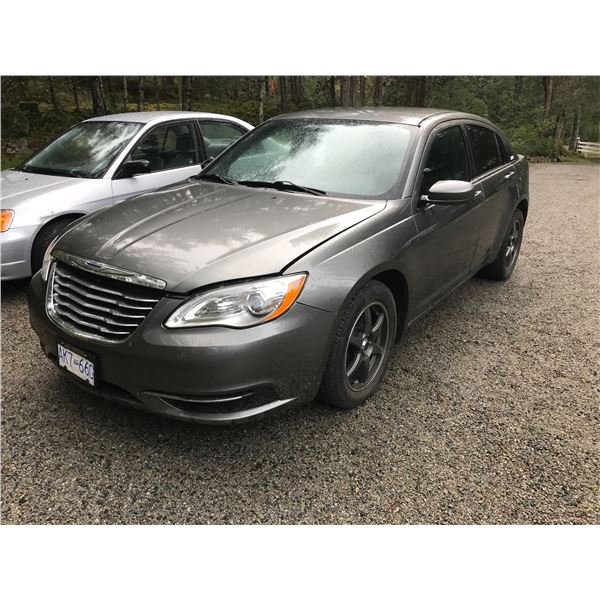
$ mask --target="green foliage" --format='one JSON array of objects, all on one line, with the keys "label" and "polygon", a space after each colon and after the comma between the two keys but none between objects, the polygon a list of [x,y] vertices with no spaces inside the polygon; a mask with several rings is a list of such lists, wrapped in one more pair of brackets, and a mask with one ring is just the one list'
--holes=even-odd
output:
[{"label": "green foliage", "polygon": [[541,126],[529,124],[514,128],[506,129],[507,134],[516,151],[528,157],[544,157],[553,160],[560,160],[564,152],[560,145],[555,143],[553,139],[544,135]]},{"label": "green foliage", "polygon": [[[366,76],[350,78],[360,91],[352,99],[371,107],[375,101],[376,89],[382,89],[382,105],[407,106],[424,105],[477,114],[490,119],[507,133],[518,151],[530,157],[544,157],[551,160],[561,160],[569,156],[562,147],[569,142],[571,131],[577,131],[587,141],[600,141],[600,77],[555,77],[550,115],[544,115],[544,85],[541,77],[452,76],[405,77],[401,76]],[[21,153],[23,138],[30,152],[72,125],[93,114],[92,91],[102,95],[101,111],[104,105],[109,114],[123,111],[124,84],[126,82],[128,111],[137,111],[139,77],[24,77],[2,77],[2,165],[12,164],[15,152]],[[229,114],[258,125],[259,95],[263,76],[191,77],[192,110]],[[310,108],[327,107],[341,103],[342,78],[329,76],[277,77],[269,76],[262,110],[265,120],[280,113]],[[147,76],[141,78],[144,85],[143,110],[180,110],[182,77]],[[288,89],[283,99],[282,89]]]}]

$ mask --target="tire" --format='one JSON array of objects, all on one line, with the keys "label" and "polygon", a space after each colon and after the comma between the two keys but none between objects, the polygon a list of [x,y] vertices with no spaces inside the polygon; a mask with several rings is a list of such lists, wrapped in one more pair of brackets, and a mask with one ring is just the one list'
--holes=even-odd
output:
[{"label": "tire", "polygon": [[61,217],[45,225],[37,235],[32,246],[31,259],[31,271],[33,276],[41,268],[44,256],[47,249],[50,244],[66,227],[70,223],[78,217]]},{"label": "tire", "polygon": [[479,275],[486,278],[500,281],[507,280],[513,272],[517,262],[523,237],[524,221],[523,214],[518,208],[513,215],[508,231],[493,262],[485,266],[478,274]]},{"label": "tire", "polygon": [[[389,288],[379,281],[372,280],[347,300],[341,311],[341,318],[338,323],[319,393],[319,400],[341,409],[352,409],[364,403],[376,390],[386,370],[394,343],[397,323],[397,313],[394,298]],[[365,329],[371,332],[367,337]],[[381,317],[383,321],[376,327]]]}]

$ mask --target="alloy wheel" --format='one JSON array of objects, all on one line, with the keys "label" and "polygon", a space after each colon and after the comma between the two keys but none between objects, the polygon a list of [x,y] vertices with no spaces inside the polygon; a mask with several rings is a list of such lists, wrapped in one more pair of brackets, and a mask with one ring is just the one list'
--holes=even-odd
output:
[{"label": "alloy wheel", "polygon": [[360,391],[367,387],[374,379],[381,368],[390,338],[389,325],[389,316],[387,310],[381,302],[372,302],[358,316],[351,330],[346,349],[345,360],[346,383],[354,391]]}]

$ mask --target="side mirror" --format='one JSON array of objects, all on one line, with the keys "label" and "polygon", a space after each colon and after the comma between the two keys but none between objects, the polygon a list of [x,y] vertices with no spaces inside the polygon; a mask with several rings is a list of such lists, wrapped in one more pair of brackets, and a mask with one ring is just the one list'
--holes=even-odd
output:
[{"label": "side mirror", "polygon": [[215,158],[211,156],[204,160],[201,164],[201,169],[203,169],[207,167],[214,159]]},{"label": "side mirror", "polygon": [[431,186],[427,195],[422,199],[433,204],[449,205],[466,203],[473,200],[475,193],[475,187],[469,182],[454,180],[443,180],[437,182]]},{"label": "side mirror", "polygon": [[121,167],[119,174],[119,178],[125,178],[132,177],[136,175],[146,173],[151,173],[151,168],[149,160],[131,160],[124,163]]}]

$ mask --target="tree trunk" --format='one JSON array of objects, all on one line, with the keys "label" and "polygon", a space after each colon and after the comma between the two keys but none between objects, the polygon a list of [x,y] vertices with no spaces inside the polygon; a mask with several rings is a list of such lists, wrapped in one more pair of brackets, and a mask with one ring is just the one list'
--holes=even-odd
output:
[{"label": "tree trunk", "polygon": [[562,140],[563,133],[564,127],[564,121],[565,113],[563,109],[557,117],[555,124],[554,129],[553,137],[556,144],[561,144]]},{"label": "tree trunk", "polygon": [[383,77],[377,75],[374,82],[374,103],[376,107],[382,104],[383,96]]},{"label": "tree trunk", "polygon": [[127,77],[123,75],[123,110],[124,112],[128,112],[128,96],[127,81]]},{"label": "tree trunk", "polygon": [[571,131],[571,135],[569,147],[569,150],[576,151],[577,147],[577,139],[579,136],[579,132],[581,117],[581,105],[578,105],[575,113],[573,119],[573,123]]},{"label": "tree trunk", "polygon": [[192,80],[191,76],[183,76],[181,79],[181,87],[182,91],[181,96],[181,110],[188,111],[192,111]]},{"label": "tree trunk", "polygon": [[48,81],[48,86],[51,103],[53,107],[54,110],[59,110],[60,107],[55,92],[53,78],[49,76],[47,79]]},{"label": "tree trunk", "polygon": [[100,104],[102,108],[103,114],[107,114],[107,107],[103,84],[101,75],[98,78],[98,84],[99,98]]},{"label": "tree trunk", "polygon": [[334,76],[330,76],[329,79],[329,98],[331,106],[336,106],[337,102],[336,95],[336,77]]},{"label": "tree trunk", "polygon": [[258,122],[260,125],[264,120],[264,102],[266,93],[266,89],[265,78],[261,76],[259,83],[259,95],[258,118]]},{"label": "tree trunk", "polygon": [[294,103],[298,106],[303,105],[305,99],[304,80],[304,76],[295,76],[290,78],[292,83],[292,92]]},{"label": "tree trunk", "polygon": [[358,95],[359,91],[358,78],[359,77],[353,76],[349,78],[350,80],[350,93],[349,91],[350,99],[350,105],[354,107],[358,106]]},{"label": "tree trunk", "polygon": [[138,85],[137,106],[137,110],[141,112],[142,111],[144,110],[144,80],[143,75],[142,77],[138,77]]},{"label": "tree trunk", "polygon": [[72,85],[73,98],[76,112],[80,112],[79,98],[78,95],[78,87],[77,80],[73,80]]},{"label": "tree trunk", "polygon": [[283,112],[287,112],[289,107],[288,94],[288,85],[287,87],[288,79],[286,76],[279,76],[280,98],[280,107]]},{"label": "tree trunk", "polygon": [[514,79],[514,98],[518,101],[520,100],[522,95],[524,82],[524,77],[520,76],[515,76]]},{"label": "tree trunk", "polygon": [[99,97],[98,86],[98,77],[89,77],[88,82],[92,103],[93,113],[95,117],[101,114],[101,105]]},{"label": "tree trunk", "polygon": [[154,78],[155,96],[156,110],[159,111],[161,110],[160,103],[160,85],[159,78],[160,77],[156,76]]},{"label": "tree trunk", "polygon": [[414,105],[420,107],[425,106],[426,101],[427,85],[427,78],[424,76],[420,76],[415,79],[414,85]]},{"label": "tree trunk", "polygon": [[366,104],[366,80],[365,76],[360,76],[359,78],[360,100],[360,105],[363,106]]},{"label": "tree trunk", "polygon": [[554,87],[554,77],[543,77],[544,93],[544,122],[547,122],[550,116],[552,107],[552,103]]},{"label": "tree trunk", "polygon": [[347,107],[351,106],[351,78],[347,76],[341,76],[341,100],[342,106]]}]

